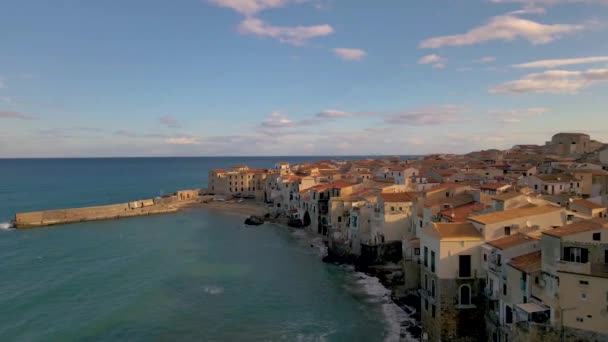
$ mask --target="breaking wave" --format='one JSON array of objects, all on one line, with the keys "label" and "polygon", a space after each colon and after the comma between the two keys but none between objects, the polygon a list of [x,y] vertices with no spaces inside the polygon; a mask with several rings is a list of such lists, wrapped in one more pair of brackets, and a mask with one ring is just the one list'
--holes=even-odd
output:
[{"label": "breaking wave", "polygon": [[387,334],[385,338],[386,342],[401,341],[413,341],[417,340],[407,332],[406,326],[413,325],[417,325],[417,323],[405,310],[394,303],[391,297],[391,290],[387,289],[379,280],[379,279],[357,271],[354,275],[358,278],[356,282],[365,292],[369,297],[368,301],[381,305],[383,315],[387,324]]},{"label": "breaking wave", "polygon": [[10,222],[3,222],[5,223],[0,223],[0,230],[9,230],[14,229],[13,224]]},{"label": "breaking wave", "polygon": [[211,295],[216,295],[220,294],[224,292],[224,290],[222,287],[212,286],[207,286],[204,288],[204,292]]}]

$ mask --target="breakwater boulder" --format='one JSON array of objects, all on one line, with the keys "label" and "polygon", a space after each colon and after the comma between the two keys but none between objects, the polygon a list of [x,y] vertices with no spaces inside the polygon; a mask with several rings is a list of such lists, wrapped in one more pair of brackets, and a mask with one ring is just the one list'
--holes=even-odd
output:
[{"label": "breakwater boulder", "polygon": [[262,225],[264,222],[265,221],[263,217],[253,215],[251,216],[245,220],[244,224],[248,225],[259,226],[257,225]]}]

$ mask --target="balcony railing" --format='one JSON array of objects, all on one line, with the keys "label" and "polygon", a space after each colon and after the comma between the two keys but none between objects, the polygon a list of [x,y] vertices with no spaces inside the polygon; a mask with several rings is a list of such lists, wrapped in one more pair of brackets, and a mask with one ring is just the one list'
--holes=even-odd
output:
[{"label": "balcony railing", "polygon": [[557,265],[557,271],[563,272],[585,274],[589,275],[591,272],[591,262],[583,263],[573,262],[562,260],[558,260]]}]

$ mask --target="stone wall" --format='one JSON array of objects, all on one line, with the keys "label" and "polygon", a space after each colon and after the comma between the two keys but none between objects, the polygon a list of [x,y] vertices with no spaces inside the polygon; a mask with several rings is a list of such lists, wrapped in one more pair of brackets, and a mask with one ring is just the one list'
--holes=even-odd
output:
[{"label": "stone wall", "polygon": [[109,219],[173,212],[178,209],[173,205],[198,199],[199,190],[189,190],[180,192],[191,196],[181,196],[182,199],[176,195],[169,196],[153,199],[147,199],[111,205],[75,208],[19,213],[15,214],[15,226],[18,228],[27,228],[79,222]]}]

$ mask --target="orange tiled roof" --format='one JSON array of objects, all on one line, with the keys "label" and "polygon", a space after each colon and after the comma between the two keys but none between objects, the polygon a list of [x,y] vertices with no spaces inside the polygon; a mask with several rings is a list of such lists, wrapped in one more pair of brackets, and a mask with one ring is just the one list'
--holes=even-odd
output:
[{"label": "orange tiled roof", "polygon": [[392,203],[393,202],[412,202],[412,198],[411,195],[405,192],[401,192],[403,193],[381,193],[380,196],[385,203],[388,202]]},{"label": "orange tiled roof", "polygon": [[542,258],[541,251],[536,251],[531,253],[512,258],[508,264],[517,269],[528,274],[540,271],[541,267]]},{"label": "orange tiled roof", "polygon": [[538,206],[533,205],[525,207],[496,212],[485,214],[473,216],[468,219],[470,220],[484,224],[490,224],[502,222],[522,217],[524,217],[545,214],[549,213],[563,210],[561,207],[552,205],[546,205]]},{"label": "orange tiled roof", "polygon": [[604,219],[593,219],[589,220],[586,220],[573,223],[560,227],[544,231],[541,233],[556,237],[561,237],[579,233],[584,232],[595,230],[603,228],[608,228],[608,220]]},{"label": "orange tiled roof", "polygon": [[506,236],[495,240],[489,241],[487,243],[499,249],[503,250],[511,248],[528,242],[536,240],[536,239],[530,237],[523,234],[513,234],[515,235]]},{"label": "orange tiled roof", "polygon": [[597,204],[586,199],[579,199],[572,202],[572,204],[573,204],[590,209],[601,209],[606,207]]}]

